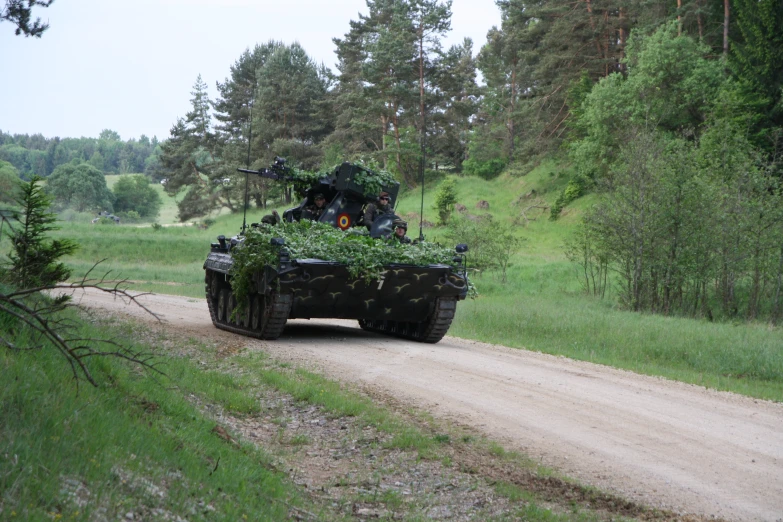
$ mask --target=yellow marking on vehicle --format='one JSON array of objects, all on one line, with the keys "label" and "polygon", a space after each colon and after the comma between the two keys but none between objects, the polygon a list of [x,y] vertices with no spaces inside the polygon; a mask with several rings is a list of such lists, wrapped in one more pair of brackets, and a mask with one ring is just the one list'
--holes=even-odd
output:
[{"label": "yellow marking on vehicle", "polygon": [[330,279],[336,277],[333,275],[327,275],[323,276],[320,276],[309,280],[309,283],[322,279],[327,280],[325,279]]},{"label": "yellow marking on vehicle", "polygon": [[396,293],[400,293],[404,287],[410,286],[410,283],[406,283],[406,284],[399,286],[395,287],[395,291]]}]

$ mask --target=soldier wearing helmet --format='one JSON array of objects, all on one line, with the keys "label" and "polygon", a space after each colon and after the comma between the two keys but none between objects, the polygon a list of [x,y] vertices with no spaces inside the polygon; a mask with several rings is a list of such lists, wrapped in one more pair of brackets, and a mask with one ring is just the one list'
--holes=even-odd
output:
[{"label": "soldier wearing helmet", "polygon": [[413,241],[406,235],[407,229],[407,222],[403,221],[404,220],[398,218],[394,220],[392,224],[394,229],[394,238],[403,244],[409,244]]},{"label": "soldier wearing helmet", "polygon": [[309,219],[316,221],[319,219],[325,210],[326,206],[326,201],[324,195],[321,193],[316,193],[313,198],[314,203],[304,208],[309,214]]},{"label": "soldier wearing helmet", "polygon": [[371,203],[367,206],[364,215],[363,222],[369,229],[377,217],[388,214],[393,216],[394,210],[390,203],[390,194],[384,191],[380,193],[377,204]]}]

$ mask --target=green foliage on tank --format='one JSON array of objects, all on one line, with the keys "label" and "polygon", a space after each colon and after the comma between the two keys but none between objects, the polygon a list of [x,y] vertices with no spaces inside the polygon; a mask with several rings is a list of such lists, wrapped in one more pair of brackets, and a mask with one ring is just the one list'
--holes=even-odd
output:
[{"label": "green foliage on tank", "polygon": [[[364,228],[355,228],[344,232],[328,224],[310,221],[288,223],[284,222],[274,226],[263,224],[247,232],[243,243],[232,250],[233,264],[231,271],[233,289],[240,302],[252,292],[253,274],[268,265],[277,267],[281,248],[286,248],[291,259],[316,259],[343,264],[347,267],[351,276],[369,281],[380,278],[385,265],[396,264],[423,266],[434,264],[453,264],[454,250],[432,243],[402,244],[395,239],[372,239]],[[282,238],[286,244],[282,247],[270,244],[274,238]]]}]

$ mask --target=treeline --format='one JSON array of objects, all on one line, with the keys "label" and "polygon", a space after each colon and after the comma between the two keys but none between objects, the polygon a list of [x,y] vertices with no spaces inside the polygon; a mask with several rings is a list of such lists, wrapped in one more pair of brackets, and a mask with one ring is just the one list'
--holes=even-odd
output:
[{"label": "treeline", "polygon": [[150,173],[154,171],[160,149],[160,143],[156,137],[149,138],[144,135],[137,139],[122,140],[117,132],[110,130],[103,130],[97,138],[47,138],[40,134],[10,134],[0,131],[0,160],[10,163],[22,178],[29,179],[34,175],[45,177],[51,175],[58,166],[68,164],[75,160],[88,163],[102,172],[109,174],[142,173]]},{"label": "treeline", "polygon": [[612,281],[620,281],[620,300],[628,309],[710,318],[768,319],[776,323],[783,317],[783,193],[781,185],[783,140],[783,4],[779,1],[736,1],[731,2],[734,25],[719,53],[706,37],[688,33],[685,21],[673,19],[652,32],[632,32],[624,47],[623,69],[594,83],[586,76],[571,85],[567,97],[571,106],[568,140],[564,147],[575,173],[552,211],[553,218],[572,200],[591,189],[601,194],[598,203],[586,213],[581,231],[570,246],[569,255],[582,265],[584,285],[591,292],[603,295]]},{"label": "treeline", "polygon": [[[780,98],[781,0],[684,0],[652,3],[642,0],[594,0],[560,1],[498,0],[503,24],[490,30],[475,57],[472,40],[445,49],[441,42],[450,30],[451,2],[438,0],[367,0],[367,12],[351,22],[349,32],[334,41],[338,62],[335,74],[313,61],[301,46],[271,41],[244,52],[230,68],[230,76],[217,84],[217,98],[209,99],[206,82],[199,76],[191,94],[191,112],[175,123],[164,151],[159,177],[168,177],[172,194],[187,186],[188,195],[179,205],[183,220],[221,206],[236,209],[242,197],[235,169],[250,160],[256,168],[268,164],[277,153],[303,169],[325,168],[344,159],[363,162],[390,170],[407,186],[417,185],[420,162],[433,171],[445,170],[493,177],[511,162],[532,165],[546,155],[566,153],[583,132],[578,121],[584,96],[602,79],[627,76],[632,35],[650,35],[669,22],[675,24],[675,36],[688,37],[705,47],[707,59],[724,64],[726,78],[740,73],[756,99],[753,143],[770,151],[764,132],[781,123],[776,104]],[[283,189],[270,183],[253,180],[252,199],[259,207]],[[559,204],[560,208],[585,188],[571,187]],[[480,71],[486,85],[475,82]]]}]

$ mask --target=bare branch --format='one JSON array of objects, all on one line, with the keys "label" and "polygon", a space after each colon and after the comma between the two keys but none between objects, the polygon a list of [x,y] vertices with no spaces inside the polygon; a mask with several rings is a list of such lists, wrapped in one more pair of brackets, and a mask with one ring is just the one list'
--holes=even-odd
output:
[{"label": "bare branch", "polygon": [[[114,281],[108,280],[108,273],[94,282],[85,275],[79,282],[67,284],[57,284],[16,291],[6,294],[0,293],[0,310],[19,321],[37,337],[33,347],[28,349],[41,349],[47,346],[53,346],[68,360],[77,388],[81,376],[94,386],[98,385],[85,363],[86,358],[100,356],[116,357],[139,365],[146,369],[164,375],[155,362],[153,354],[133,350],[111,339],[91,338],[76,335],[80,322],[58,314],[70,305],[70,296],[64,294],[56,295],[54,299],[43,297],[62,290],[92,289],[113,295],[127,304],[134,304],[160,321],[160,317],[138,300],[149,293],[132,294],[121,286],[126,280]],[[0,343],[13,350],[19,350],[18,346],[8,339],[0,337]],[[113,286],[101,286],[107,282]]]}]

